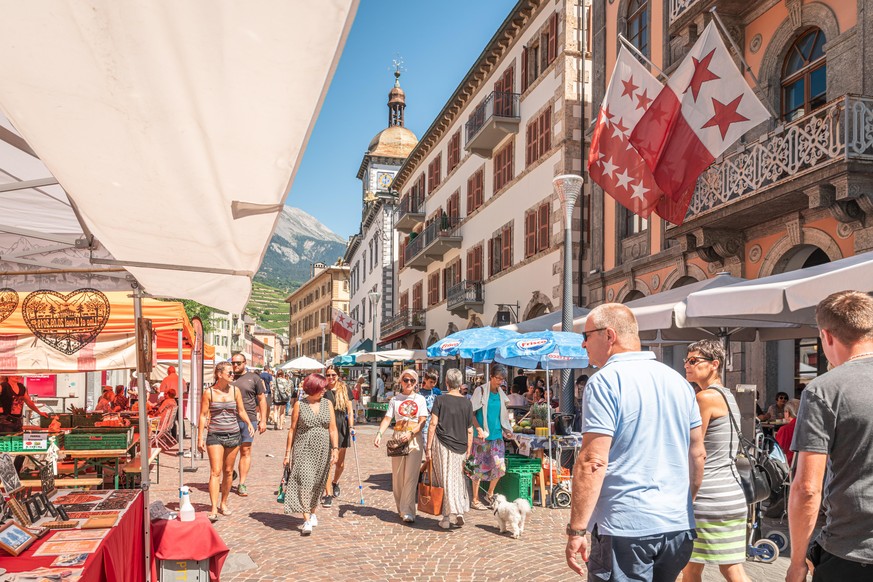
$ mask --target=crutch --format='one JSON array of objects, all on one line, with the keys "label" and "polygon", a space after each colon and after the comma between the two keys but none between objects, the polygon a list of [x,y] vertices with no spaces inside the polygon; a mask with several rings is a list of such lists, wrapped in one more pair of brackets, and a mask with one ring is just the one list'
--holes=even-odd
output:
[{"label": "crutch", "polygon": [[353,450],[355,458],[355,462],[357,475],[358,479],[360,496],[360,504],[364,506],[364,499],[362,483],[360,473],[358,458],[356,447],[356,434],[351,435],[352,440]]}]

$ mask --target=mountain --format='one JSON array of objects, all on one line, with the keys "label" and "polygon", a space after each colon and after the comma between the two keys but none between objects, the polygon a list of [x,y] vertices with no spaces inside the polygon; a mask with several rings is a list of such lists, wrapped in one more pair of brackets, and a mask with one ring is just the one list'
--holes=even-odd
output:
[{"label": "mountain", "polygon": [[333,232],[312,216],[297,208],[285,206],[255,280],[282,290],[291,290],[309,279],[311,263],[318,262],[333,264],[344,254],[347,241]]}]

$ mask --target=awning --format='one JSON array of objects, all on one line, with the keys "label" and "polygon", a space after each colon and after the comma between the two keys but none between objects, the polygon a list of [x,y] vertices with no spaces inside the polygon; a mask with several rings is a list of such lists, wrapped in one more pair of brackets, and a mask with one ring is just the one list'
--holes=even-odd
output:
[{"label": "awning", "polygon": [[189,298],[236,314],[242,311],[321,106],[355,13],[357,0],[235,2],[230,0],[119,2],[110,0],[47,0],[43,2],[2,2],[0,8],[0,170],[0,288],[69,290],[84,287],[130,290],[129,272],[146,292],[155,296]]}]

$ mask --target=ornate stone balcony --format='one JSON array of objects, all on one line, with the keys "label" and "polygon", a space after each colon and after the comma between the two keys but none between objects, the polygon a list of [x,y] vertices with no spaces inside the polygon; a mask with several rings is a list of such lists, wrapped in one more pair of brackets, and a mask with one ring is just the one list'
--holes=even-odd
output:
[{"label": "ornate stone balcony", "polygon": [[518,133],[520,118],[520,94],[505,92],[492,92],[484,100],[471,114],[465,125],[466,145],[466,150],[486,158],[491,158],[495,147],[508,135]]},{"label": "ornate stone balcony", "polygon": [[453,248],[460,248],[462,240],[458,233],[458,227],[460,223],[460,219],[456,217],[449,217],[445,215],[441,218],[437,218],[426,227],[423,232],[408,243],[404,251],[405,266],[424,271],[431,262],[441,260],[445,252]]},{"label": "ornate stone balcony", "polygon": [[703,0],[670,0],[669,5],[669,22],[671,25],[681,16],[685,13],[695,4]]},{"label": "ornate stone balcony", "polygon": [[873,98],[845,95],[814,111],[763,136],[756,141],[743,146],[716,161],[700,177],[686,218],[686,222],[756,195],[831,165],[856,160],[873,161]]}]

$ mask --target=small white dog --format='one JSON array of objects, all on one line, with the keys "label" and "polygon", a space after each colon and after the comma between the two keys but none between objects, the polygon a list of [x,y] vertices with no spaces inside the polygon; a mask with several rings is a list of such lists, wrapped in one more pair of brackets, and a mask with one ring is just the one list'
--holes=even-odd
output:
[{"label": "small white dog", "polygon": [[521,498],[517,499],[513,502],[509,502],[504,495],[495,495],[492,507],[494,514],[497,518],[499,526],[500,534],[509,531],[514,539],[519,539],[524,530],[525,523],[527,515],[531,512],[531,507],[527,500]]}]

